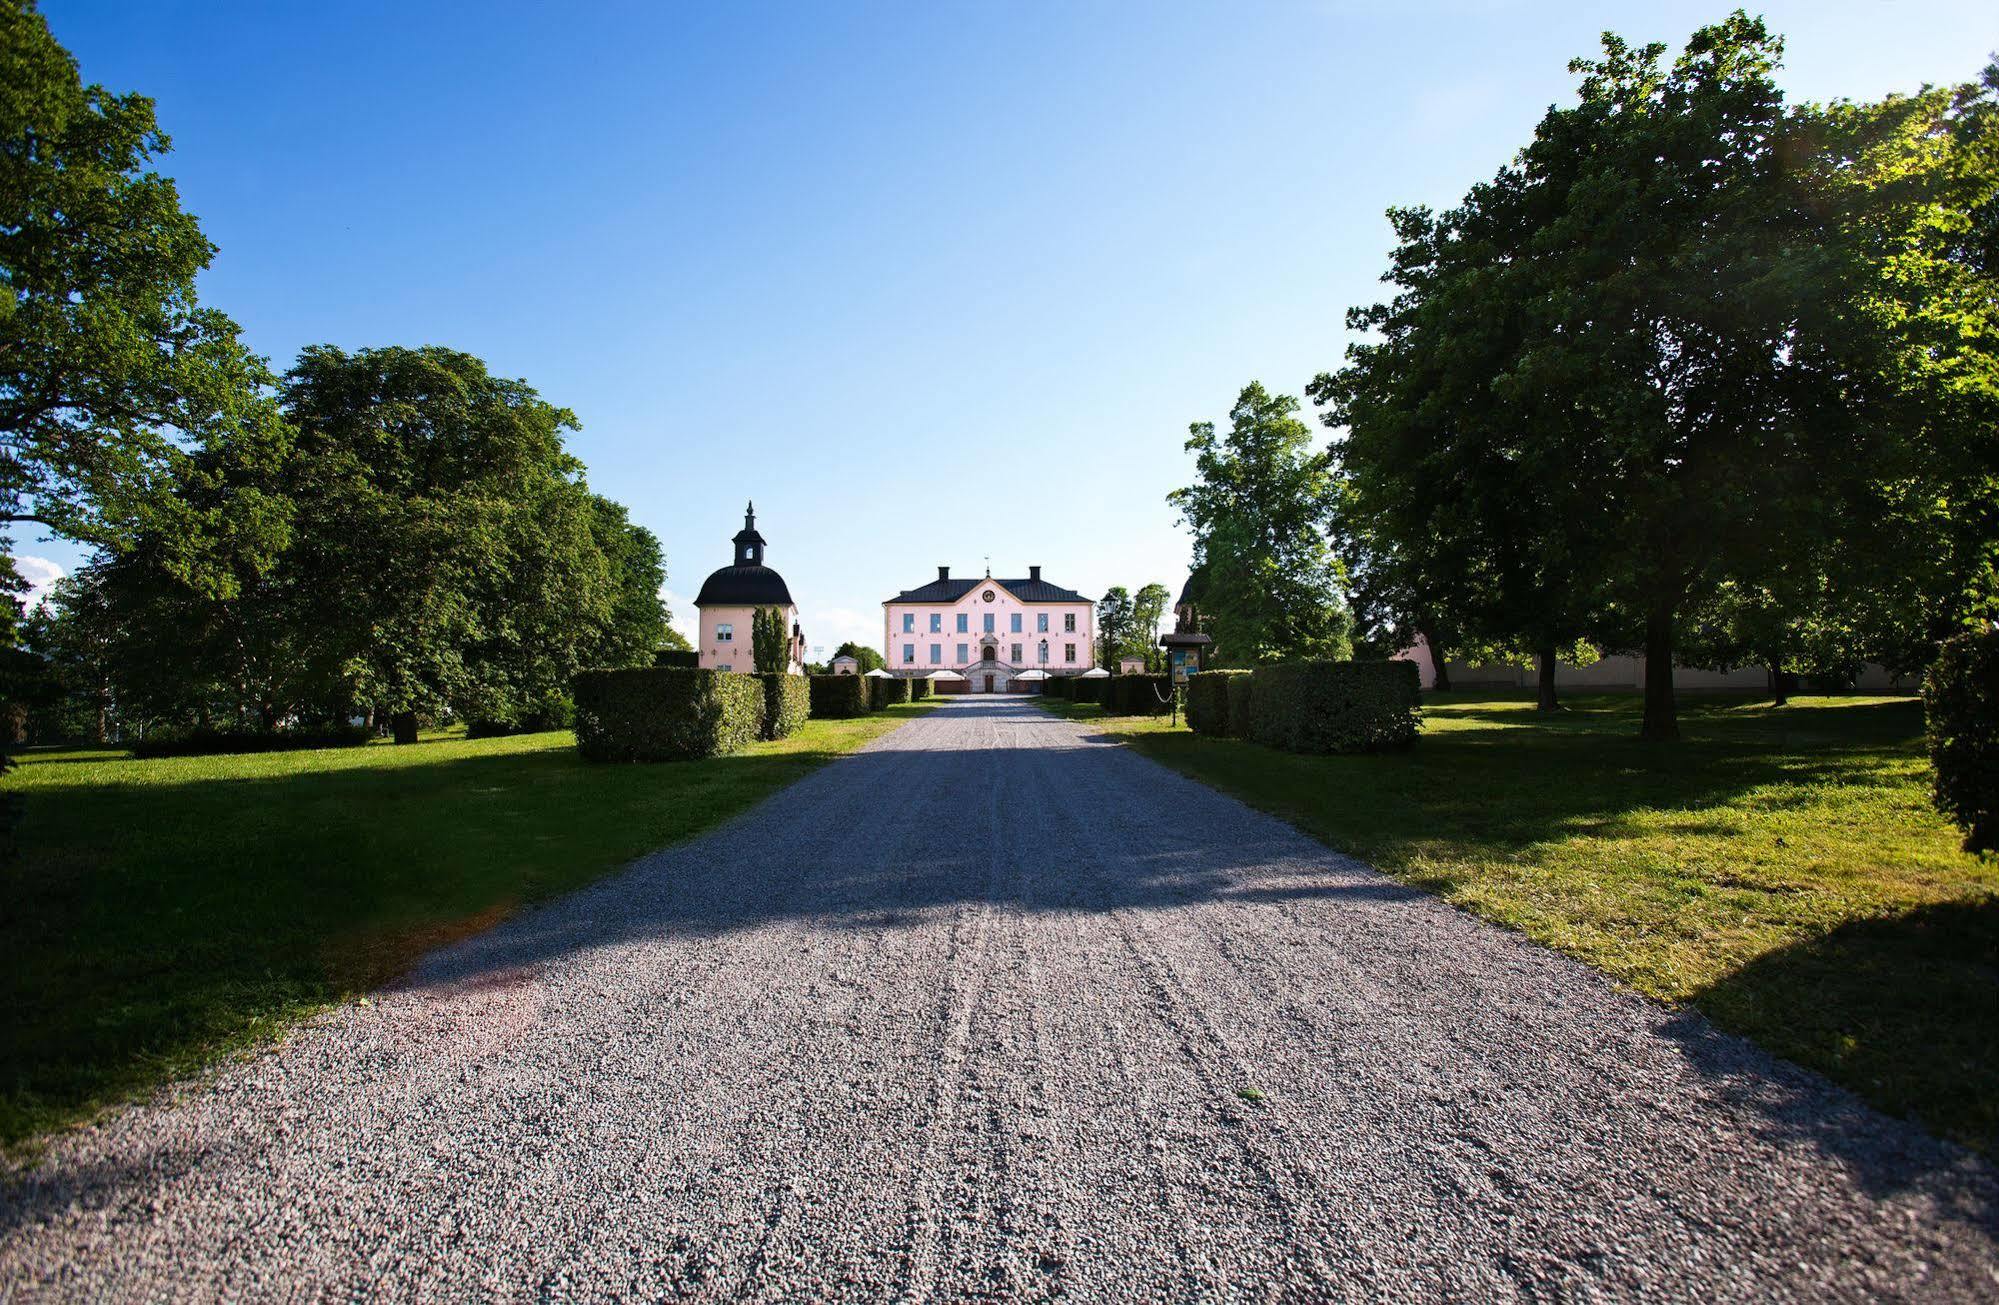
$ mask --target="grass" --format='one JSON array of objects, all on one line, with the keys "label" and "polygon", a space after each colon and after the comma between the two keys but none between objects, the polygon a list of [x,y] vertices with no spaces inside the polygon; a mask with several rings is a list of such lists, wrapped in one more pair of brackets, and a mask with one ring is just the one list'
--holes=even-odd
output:
[{"label": "grass", "polygon": [[479,741],[442,733],[408,746],[136,761],[120,749],[30,750],[10,782],[25,798],[19,862],[1,871],[6,909],[0,916],[0,1011],[0,1143],[19,1153],[38,1135],[280,1034],[288,1023],[395,977],[426,949],[493,924],[524,904],[578,887],[649,851],[707,830],[823,763],[934,707],[931,700],[852,720],[812,720],[795,736],[704,762],[602,767],[580,761],[568,731]]},{"label": "grass", "polygon": [[1698,1008],[1719,1024],[1842,1083],[1880,1107],[1988,1152],[1999,1146],[1999,862],[1962,853],[1957,832],[1930,807],[1920,704],[1908,698],[1801,698],[1782,708],[1732,697],[1682,699],[1682,743],[1650,746],[1635,739],[1639,701],[1629,694],[1569,697],[1564,714],[1543,718],[1520,696],[1453,694],[1428,698],[1422,741],[1402,755],[1301,757],[1242,742],[1202,738],[1162,718],[1105,717],[1097,707],[1043,699],[1045,708],[1100,725],[1146,755],[1280,817],[1402,880],[1583,960],[1644,994]]}]

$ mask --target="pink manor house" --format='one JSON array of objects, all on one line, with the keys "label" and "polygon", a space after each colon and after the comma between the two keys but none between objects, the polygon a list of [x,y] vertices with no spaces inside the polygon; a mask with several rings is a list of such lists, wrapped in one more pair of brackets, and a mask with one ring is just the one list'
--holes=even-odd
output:
[{"label": "pink manor house", "polygon": [[[983,693],[1012,691],[1015,677],[1036,669],[1050,676],[1082,674],[1094,665],[1094,604],[1082,595],[1044,580],[1037,564],[1024,579],[952,579],[948,567],[939,566],[937,579],[884,601],[884,651],[888,671],[901,676],[926,676],[940,670],[964,675],[963,691]],[[1017,686],[1021,691],[1034,687],[1032,681]]]}]

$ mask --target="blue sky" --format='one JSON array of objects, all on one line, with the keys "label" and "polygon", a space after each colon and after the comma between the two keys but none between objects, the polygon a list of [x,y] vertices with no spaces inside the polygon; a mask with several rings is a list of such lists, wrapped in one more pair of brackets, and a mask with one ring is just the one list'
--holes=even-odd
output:
[{"label": "blue sky", "polygon": [[[1293,393],[1341,358],[1346,307],[1378,297],[1390,204],[1448,204],[1512,154],[1604,29],[1677,43],[1724,5],[1460,3],[1066,4],[232,4],[201,0],[44,0],[52,26],[94,82],[153,95],[176,150],[164,163],[220,252],[202,288],[281,369],[306,344],[456,346],[577,411],[590,480],[662,537],[676,622],[687,629],[700,579],[723,563],[749,497],[815,645],[880,640],[879,601],[949,566],[1021,575],[1029,564],[1083,592],[1183,579],[1190,544],[1163,497],[1192,471],[1181,446],[1189,421],[1220,418],[1248,379]],[[1760,9],[1789,41],[1785,85],[1798,98],[1866,97],[1974,76],[1999,38],[1988,4],[1813,1]],[[65,542],[20,539],[25,570],[45,576],[80,559]]]}]

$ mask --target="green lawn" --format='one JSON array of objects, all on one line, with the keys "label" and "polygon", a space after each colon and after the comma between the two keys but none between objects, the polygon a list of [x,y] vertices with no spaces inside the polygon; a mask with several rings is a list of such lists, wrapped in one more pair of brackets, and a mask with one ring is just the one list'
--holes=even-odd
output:
[{"label": "green lawn", "polygon": [[522,904],[579,886],[647,851],[698,834],[815,768],[935,706],[928,700],[856,720],[812,720],[794,737],[705,762],[599,767],[579,761],[569,732],[475,741],[441,734],[411,746],[136,761],[120,750],[30,751],[10,782],[26,799],[18,863],[4,871],[0,989],[0,1138],[8,1147],[279,1032],[287,1022],[395,976],[428,947],[494,923]]},{"label": "green lawn", "polygon": [[1883,1107],[1988,1151],[1999,1145],[1999,862],[1961,853],[1958,833],[1930,808],[1920,704],[1907,698],[1801,698],[1782,708],[1735,698],[1682,698],[1683,742],[1649,746],[1635,740],[1639,700],[1626,694],[1568,698],[1568,712],[1543,719],[1519,696],[1432,695],[1421,741],[1407,754],[1311,758],[1195,735],[1160,718],[1104,718],[1096,707],[1045,699],[1047,708],[1101,725],[1152,758],[1280,816],[1323,841],[1480,915],[1582,959],[1645,994],[1695,1005],[1720,1024],[1839,1081]]}]

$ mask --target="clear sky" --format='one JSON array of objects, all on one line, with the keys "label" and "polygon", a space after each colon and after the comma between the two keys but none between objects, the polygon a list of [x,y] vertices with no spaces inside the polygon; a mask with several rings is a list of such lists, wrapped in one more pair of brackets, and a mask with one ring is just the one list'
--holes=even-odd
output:
[{"label": "clear sky", "polygon": [[[1572,95],[1567,59],[1592,52],[1602,29],[1676,44],[1724,3],[936,3],[237,4],[211,0],[44,0],[53,29],[94,82],[153,95],[176,148],[165,164],[220,251],[202,289],[281,370],[303,345],[446,345],[472,352],[578,413],[589,480],[662,537],[676,623],[688,630],[701,578],[726,562],[748,498],[815,645],[881,640],[880,601],[936,572],[1024,574],[1028,564],[1086,594],[1184,578],[1190,544],[1163,496],[1190,476],[1185,425],[1222,416],[1248,379],[1294,394],[1342,357],[1345,308],[1378,297],[1390,204],[1449,204],[1522,145],[1547,105]],[[1760,10],[1788,40],[1786,87],[1798,98],[1866,97],[1974,77],[1999,39],[1990,3],[1784,2]],[[71,545],[21,538],[31,575],[76,565]]]}]

